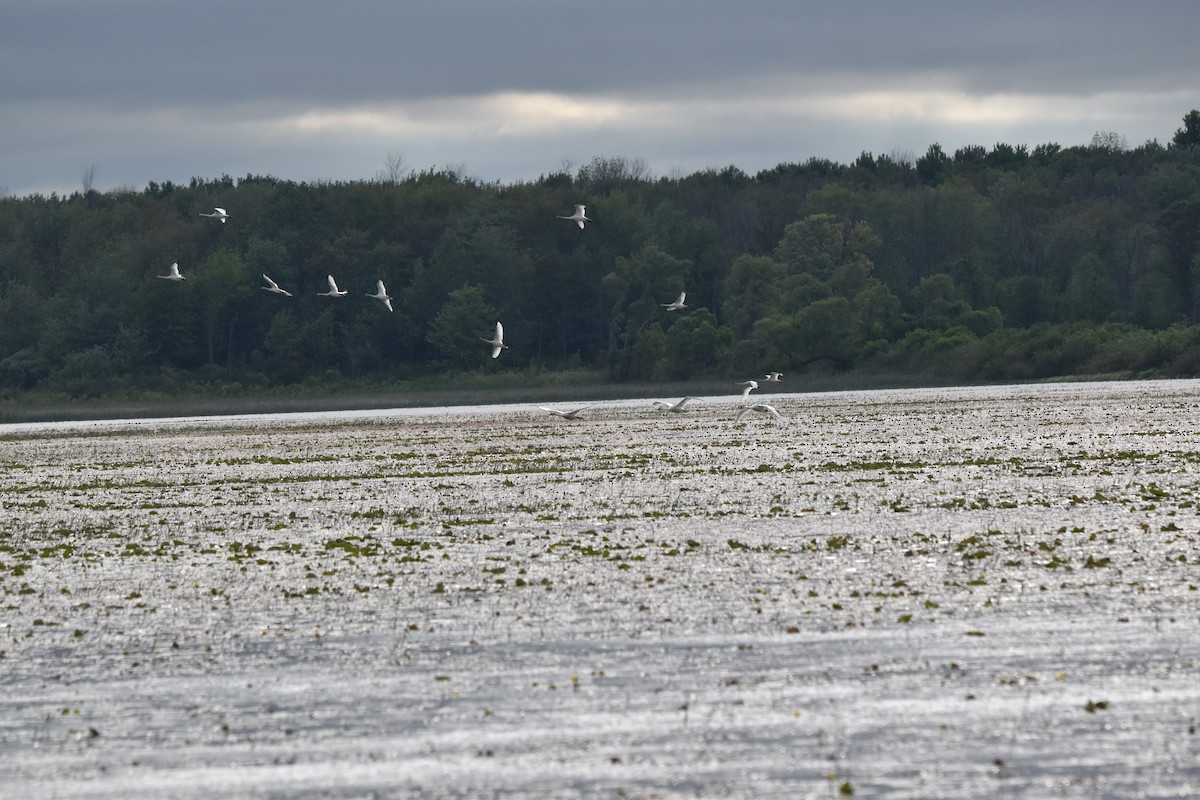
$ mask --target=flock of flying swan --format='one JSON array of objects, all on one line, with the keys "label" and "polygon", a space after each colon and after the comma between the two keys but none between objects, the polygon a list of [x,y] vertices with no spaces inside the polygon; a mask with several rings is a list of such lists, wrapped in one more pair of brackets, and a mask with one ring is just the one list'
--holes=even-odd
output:
[{"label": "flock of flying swan", "polygon": [[[733,419],[736,424],[748,413],[754,412],[769,415],[777,426],[787,423],[775,407],[766,403],[748,404],[749,394],[760,386],[756,380],[748,380],[734,385],[742,387],[743,404]],[[652,408],[678,414],[684,413],[689,402],[704,402],[701,398],[688,395],[674,402],[659,400],[652,401]],[[594,404],[567,411],[542,406],[538,408],[555,416],[570,420],[581,420],[580,413],[596,407]],[[772,372],[763,377],[764,382],[781,383],[782,373]]]},{"label": "flock of flying swan", "polygon": [[[503,342],[503,325],[497,321],[495,335],[491,339],[480,337],[481,341],[492,347],[492,358],[497,358],[502,351],[510,348]],[[586,215],[586,206],[578,203],[572,215],[557,218],[575,222],[581,230],[585,228],[585,223],[594,221]],[[380,301],[389,312],[393,312],[392,297],[388,295],[383,281],[378,279],[376,292],[366,296]],[[339,289],[333,275],[327,275],[328,290],[317,294],[324,297],[341,298],[349,295],[348,291]],[[274,280],[264,273],[262,277],[266,283],[261,289],[281,296],[292,297],[292,293],[281,288]],[[682,291],[674,302],[659,304],[668,311],[673,311],[687,308],[685,302],[686,292]],[[223,224],[231,217],[224,208],[215,207],[211,213],[200,213],[198,216],[217,219]],[[182,281],[187,279],[181,274],[177,262],[171,265],[169,274],[156,276],[166,280]],[[773,380],[769,375],[766,380]]]},{"label": "flock of flying swan", "polygon": [[[776,409],[767,404],[746,405],[750,392],[758,388],[759,384],[753,379],[736,384],[742,387],[743,406],[735,418],[735,422],[751,411],[771,415],[778,424],[784,421]],[[493,338],[479,337],[482,342],[491,347],[491,358],[498,358],[502,351],[510,348],[504,341],[504,330],[501,322],[497,320]],[[673,403],[656,399],[652,407],[674,413],[683,413],[686,403],[699,400],[692,396],[686,396]],[[592,219],[586,216],[586,205],[576,204],[572,215],[557,218],[574,222],[581,231]],[[585,406],[576,409],[565,411],[544,407],[539,408],[555,416],[570,420],[582,420],[581,413],[596,406]],[[383,280],[377,280],[375,293],[365,295],[380,301],[389,312],[393,312],[392,297],[388,295]],[[328,291],[316,293],[323,297],[342,298],[350,293],[346,290],[340,290],[332,274],[327,276]],[[274,294],[289,297],[294,296],[280,286],[264,272],[261,276],[266,283],[261,289]],[[685,303],[687,291],[682,291],[673,302],[659,304],[668,312],[689,308]],[[211,213],[199,213],[201,217],[217,219],[223,224],[231,217],[224,208],[215,207]],[[177,281],[186,280],[176,262],[171,264],[168,274],[155,276],[162,279]],[[765,383],[781,383],[781,372],[771,372],[762,379]]]},{"label": "flock of flying swan", "polygon": [[[745,415],[752,412],[768,415],[776,425],[787,424],[776,408],[769,404],[763,403],[743,404],[734,418],[735,423],[740,422]],[[653,408],[668,412],[680,414],[685,412],[685,406],[690,402],[703,402],[701,398],[693,396],[685,396],[677,401],[654,400],[651,404]],[[582,412],[595,408],[595,404],[569,410],[564,410],[539,405],[539,410],[567,420],[582,420]],[[747,387],[742,394],[745,398],[751,389]]]},{"label": "flock of flying swan", "polygon": [[[375,293],[365,295],[370,298],[379,300],[389,312],[395,311],[392,304],[392,297],[388,295],[383,280],[377,280]],[[328,290],[324,292],[317,292],[318,296],[340,298],[349,295],[348,291],[339,289],[335,279],[332,275],[327,275]],[[293,297],[292,293],[280,287],[277,282],[263,272],[262,277],[267,284],[259,288],[271,293],[287,297]],[[178,262],[171,264],[168,274],[155,276],[159,278],[176,281],[182,281],[187,279],[180,272]],[[211,213],[200,213],[198,216],[217,219],[224,224],[230,216],[224,208],[215,207]]]}]

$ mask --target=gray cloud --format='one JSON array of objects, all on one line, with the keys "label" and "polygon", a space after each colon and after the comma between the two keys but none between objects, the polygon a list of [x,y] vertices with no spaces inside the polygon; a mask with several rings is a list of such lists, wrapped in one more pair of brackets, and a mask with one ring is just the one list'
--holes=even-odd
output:
[{"label": "gray cloud", "polygon": [[1018,1],[1005,4],[752,2],[576,2],[457,0],[417,4],[364,0],[338,2],[119,0],[109,2],[9,0],[0,37],[0,182],[13,192],[77,188],[79,171],[94,162],[101,187],[252,172],[298,179],[372,177],[387,152],[401,152],[414,167],[456,163],[483,180],[534,178],[569,157],[578,163],[600,153],[644,157],[659,171],[737,164],[748,171],[814,156],[847,161],[863,150],[880,152],[1003,142],[1083,144],[1097,130],[1117,130],[1133,143],[1169,137],[1200,91],[1191,41],[1200,24],[1200,5],[1162,2],[1150,9],[1114,2],[1075,4]]}]

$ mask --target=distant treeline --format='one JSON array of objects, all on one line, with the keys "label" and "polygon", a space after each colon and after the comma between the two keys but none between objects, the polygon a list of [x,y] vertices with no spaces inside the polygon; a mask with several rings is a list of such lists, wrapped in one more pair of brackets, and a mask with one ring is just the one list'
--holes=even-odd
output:
[{"label": "distant treeline", "polygon": [[[1200,111],[1189,112],[1167,146],[1153,141],[1131,148],[1118,133],[1097,133],[1088,147],[982,145],[946,153],[935,143],[922,155],[864,153],[850,165],[815,158],[749,175],[734,167],[655,178],[637,158],[597,157],[584,166],[513,184],[484,184],[450,169],[405,172],[394,157],[375,180],[302,184],[265,175],[149,185],[145,190],[92,191],[88,172],[79,194],[0,198],[0,396],[45,395],[77,398],[268,390],[293,385],[332,387],[347,381],[427,380],[493,372],[584,371],[613,382],[752,377],[773,370],[800,381],[803,373],[877,372],[968,382],[1105,374],[1200,375],[1200,256]],[[493,362],[486,344],[500,319],[509,349]],[[381,278],[394,298],[394,314],[368,296]],[[592,221],[582,230],[566,219],[582,203]],[[264,272],[294,297],[262,292]],[[321,298],[329,274],[348,295]],[[185,281],[157,280],[177,261]],[[228,210],[228,222],[200,216],[216,207]],[[665,309],[684,290],[687,309]]]}]

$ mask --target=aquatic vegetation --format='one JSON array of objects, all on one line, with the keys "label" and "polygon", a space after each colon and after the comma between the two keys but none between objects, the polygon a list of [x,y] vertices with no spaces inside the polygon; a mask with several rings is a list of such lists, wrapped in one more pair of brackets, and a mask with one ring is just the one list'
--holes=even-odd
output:
[{"label": "aquatic vegetation", "polygon": [[[173,767],[220,779],[229,762],[268,766],[286,776],[288,760],[353,769],[368,751],[427,789],[449,780],[457,797],[485,791],[470,763],[487,755],[491,793],[547,794],[532,775],[570,776],[591,793],[677,797],[729,780],[724,764],[758,764],[753,796],[918,793],[919,764],[935,765],[945,793],[963,797],[995,787],[995,730],[1006,731],[1007,792],[1036,795],[1066,770],[1115,788],[1175,787],[1197,777],[1176,741],[1178,709],[1200,701],[1199,650],[1188,626],[1200,609],[1195,567],[1200,555],[1200,412],[1192,407],[1198,384],[1188,382],[787,395],[771,402],[805,423],[755,438],[722,424],[721,398],[669,425],[634,402],[598,407],[584,425],[553,425],[522,408],[382,413],[366,422],[309,417],[131,425],[0,434],[0,633],[8,697],[0,700],[0,785],[47,785],[91,773],[110,743],[143,764],[160,764],[158,794],[188,794],[170,781]],[[1098,757],[1087,765],[1062,758],[1066,740],[1046,731],[1073,730]],[[1081,709],[1112,722],[1100,735],[1078,725]],[[696,782],[678,789],[668,780],[683,764]],[[881,707],[906,722],[877,725]],[[130,780],[144,768],[110,766]],[[147,680],[140,695],[120,681]]]}]

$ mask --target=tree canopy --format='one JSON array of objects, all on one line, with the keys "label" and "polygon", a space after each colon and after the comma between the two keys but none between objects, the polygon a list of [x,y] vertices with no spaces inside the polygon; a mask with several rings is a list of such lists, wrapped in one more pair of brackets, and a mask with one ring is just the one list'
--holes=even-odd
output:
[{"label": "tree canopy", "polygon": [[[97,193],[91,172],[78,194],[0,198],[0,397],[38,392],[77,397],[267,388],[368,376],[383,380],[491,371],[585,369],[608,381],[674,380],[856,371],[982,381],[1116,373],[1196,374],[1200,360],[1200,288],[1200,112],[1190,111],[1166,147],[1153,141],[1132,148],[1115,132],[1098,132],[1087,146],[993,144],[946,152],[936,142],[921,156],[863,154],[850,165],[815,158],[748,175],[734,167],[656,178],[641,159],[598,156],[573,174],[565,170],[515,184],[482,184],[452,169],[402,173],[398,155],[371,181],[304,184],[259,174]],[[480,339],[500,319],[510,348],[494,361]],[[367,296],[380,278],[394,297],[394,315]],[[578,203],[593,221],[584,230],[563,219]],[[347,297],[321,297],[327,275],[333,275]],[[155,280],[177,261],[186,281]],[[672,313],[662,308],[683,290],[689,307]],[[293,297],[260,291],[268,274]],[[200,216],[218,205],[230,211],[227,223]]]}]

